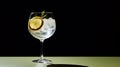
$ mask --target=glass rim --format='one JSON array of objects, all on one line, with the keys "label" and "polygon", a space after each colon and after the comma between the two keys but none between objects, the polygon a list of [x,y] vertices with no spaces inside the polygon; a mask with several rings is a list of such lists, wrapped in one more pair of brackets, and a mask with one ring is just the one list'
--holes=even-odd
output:
[{"label": "glass rim", "polygon": [[[42,11],[40,12],[29,12],[32,13],[42,13]],[[47,13],[54,13],[52,12],[44,12]]]}]

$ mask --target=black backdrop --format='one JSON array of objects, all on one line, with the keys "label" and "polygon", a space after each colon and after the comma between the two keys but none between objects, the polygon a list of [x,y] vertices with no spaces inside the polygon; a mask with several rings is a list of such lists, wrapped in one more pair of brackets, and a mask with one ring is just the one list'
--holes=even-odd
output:
[{"label": "black backdrop", "polygon": [[27,25],[28,19],[30,12],[35,11],[41,11],[45,10],[46,11],[50,11],[54,12],[54,15],[56,19],[56,23],[57,27],[55,34],[50,38],[45,40],[44,45],[44,55],[47,56],[117,56],[119,51],[120,50],[118,46],[117,36],[119,32],[116,33],[115,28],[113,30],[113,25],[109,23],[109,25],[105,19],[106,18],[104,15],[104,2],[102,1],[78,1],[80,2],[74,1],[66,1],[66,2],[61,0],[59,1],[54,1],[50,0],[46,1],[44,0],[40,0],[42,1],[29,1],[23,2],[25,1],[1,2],[4,4],[0,6],[1,9],[0,14],[1,21],[0,22],[0,48],[0,56],[39,56],[40,52],[40,44],[39,40],[36,39],[30,35],[27,29]]}]

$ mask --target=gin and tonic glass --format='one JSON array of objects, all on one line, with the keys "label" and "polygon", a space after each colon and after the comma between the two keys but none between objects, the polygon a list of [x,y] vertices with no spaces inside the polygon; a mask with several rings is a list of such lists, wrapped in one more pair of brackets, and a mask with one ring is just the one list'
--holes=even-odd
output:
[{"label": "gin and tonic glass", "polygon": [[41,54],[40,52],[41,55],[39,59],[33,60],[33,62],[42,63],[48,64],[52,64],[52,61],[48,59],[45,59],[44,57],[43,50],[43,46],[44,40],[50,38],[55,32],[56,28],[56,24],[55,19],[53,15],[53,12],[47,12],[44,11],[40,12],[31,12],[29,17],[28,24],[28,30],[29,32],[33,37],[38,39],[42,44],[40,44],[41,46],[40,50],[41,48]]}]

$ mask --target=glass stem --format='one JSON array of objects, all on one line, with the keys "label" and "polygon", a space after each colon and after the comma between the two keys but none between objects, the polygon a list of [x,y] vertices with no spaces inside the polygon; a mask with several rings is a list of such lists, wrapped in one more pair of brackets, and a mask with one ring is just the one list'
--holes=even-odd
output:
[{"label": "glass stem", "polygon": [[43,59],[43,55],[44,57],[43,52],[43,44],[44,40],[40,40],[41,44],[42,42],[41,47],[40,51],[41,51],[40,59]]}]

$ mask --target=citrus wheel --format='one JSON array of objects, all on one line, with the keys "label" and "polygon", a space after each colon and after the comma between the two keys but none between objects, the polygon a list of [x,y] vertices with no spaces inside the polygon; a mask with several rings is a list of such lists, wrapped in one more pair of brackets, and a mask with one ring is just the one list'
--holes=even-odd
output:
[{"label": "citrus wheel", "polygon": [[43,25],[43,19],[41,17],[37,16],[34,17],[29,20],[29,25],[30,29],[35,30],[36,30],[40,29]]}]

